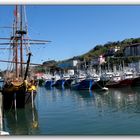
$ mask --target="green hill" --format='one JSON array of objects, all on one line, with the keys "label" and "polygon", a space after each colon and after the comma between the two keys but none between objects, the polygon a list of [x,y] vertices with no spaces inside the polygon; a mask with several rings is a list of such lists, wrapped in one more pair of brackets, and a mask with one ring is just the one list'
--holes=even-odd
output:
[{"label": "green hill", "polygon": [[89,61],[93,59],[91,58],[98,57],[100,55],[106,55],[108,54],[110,49],[115,48],[120,48],[120,50],[115,53],[115,56],[118,57],[122,57],[123,55],[123,50],[126,46],[137,43],[140,43],[140,38],[129,38],[131,39],[126,39],[122,41],[113,42],[109,42],[103,45],[97,45],[92,49],[88,52],[82,55],[75,57],[81,60],[82,60],[86,59],[84,60]]},{"label": "green hill", "polygon": [[[75,56],[72,58],[61,61],[55,62],[51,67],[52,67],[54,68],[52,69],[56,69],[58,64],[69,60],[77,59],[84,62],[86,61],[87,63],[94,59],[95,58],[100,57],[98,56],[102,55],[106,57],[106,62],[109,62],[113,67],[113,64],[119,64],[121,60],[121,64],[123,59],[124,60],[126,64],[133,61],[138,60],[140,60],[140,57],[128,57],[124,57],[124,55],[123,51],[125,47],[131,45],[131,44],[140,43],[140,38],[128,38],[130,39],[126,39],[121,41],[111,42],[107,42],[106,44],[102,45],[97,45],[90,50],[86,53],[78,56]],[[45,70],[42,66],[40,67],[36,67],[37,71],[43,71],[41,70],[45,71]],[[112,50],[116,48],[119,50],[115,52],[112,52]],[[50,67],[48,64],[47,67]],[[110,56],[112,57],[107,57]],[[51,64],[52,65],[52,64],[52,61]]]}]

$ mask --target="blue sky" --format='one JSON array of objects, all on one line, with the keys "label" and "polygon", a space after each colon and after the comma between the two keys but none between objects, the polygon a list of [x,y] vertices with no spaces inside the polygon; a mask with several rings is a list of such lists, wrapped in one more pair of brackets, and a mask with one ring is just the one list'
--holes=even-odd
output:
[{"label": "blue sky", "polygon": [[[99,44],[104,44],[110,41],[121,41],[127,38],[135,38],[140,37],[140,6],[136,5],[134,6],[130,6],[125,5],[121,6],[116,5],[112,6],[102,5],[84,5],[80,6],[76,5],[51,5],[27,5],[26,8],[28,25],[29,29],[29,37],[33,39],[42,39],[51,40],[52,42],[46,45],[30,46],[33,54],[32,58],[32,62],[37,63],[41,63],[46,60],[61,60],[70,58],[74,56],[80,55],[87,52],[95,46]],[[0,27],[5,26],[11,26],[13,19],[13,10],[14,6],[10,6],[0,5]],[[7,37],[11,34],[9,29],[4,29],[0,28],[0,37]],[[4,50],[0,50],[0,59],[8,59],[8,53]],[[4,63],[0,63],[0,69],[6,68]]]}]

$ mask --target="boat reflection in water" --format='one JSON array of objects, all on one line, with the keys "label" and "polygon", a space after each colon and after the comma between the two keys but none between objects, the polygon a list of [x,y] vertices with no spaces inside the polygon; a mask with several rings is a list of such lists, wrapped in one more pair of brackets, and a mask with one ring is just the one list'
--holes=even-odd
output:
[{"label": "boat reflection in water", "polygon": [[89,102],[90,100],[90,106],[93,103],[95,107],[99,109],[103,109],[110,112],[110,111],[114,111],[118,112],[121,111],[129,113],[140,113],[140,93],[139,95],[140,88],[122,88],[118,89],[110,89],[107,91],[81,91],[77,92],[80,97],[79,99],[85,101],[87,100]]},{"label": "boat reflection in water", "polygon": [[31,107],[31,105],[28,105],[27,107],[26,105],[26,109],[17,109],[16,111],[12,109],[13,110],[9,111],[8,110],[4,112],[4,126],[6,130],[11,134],[9,135],[33,135],[37,134],[39,130],[38,117],[37,111],[34,105],[34,108]]},{"label": "boat reflection in water", "polygon": [[4,122],[5,130],[11,134],[9,135],[100,135],[107,134],[105,135],[118,134],[124,134],[122,135],[131,134],[140,134],[140,88],[134,88],[136,89],[131,88],[111,89],[107,91],[80,91],[68,89],[62,89],[64,90],[53,88],[48,90],[48,89],[41,87],[38,90],[37,98],[36,99],[34,111],[32,110],[31,105],[26,107],[26,109],[17,109],[17,115],[14,110],[5,112],[4,117]]}]

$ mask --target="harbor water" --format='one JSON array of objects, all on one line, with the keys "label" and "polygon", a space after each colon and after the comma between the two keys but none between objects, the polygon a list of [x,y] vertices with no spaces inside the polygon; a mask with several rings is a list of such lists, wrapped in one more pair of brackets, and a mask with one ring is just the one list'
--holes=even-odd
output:
[{"label": "harbor water", "polygon": [[140,133],[140,87],[134,88],[110,89],[106,92],[96,91],[78,91],[67,89],[58,89],[54,88],[50,89],[47,89],[43,87],[39,87],[37,95],[35,99],[35,104],[33,110],[29,104],[25,109],[9,110],[4,112],[4,130],[9,132],[11,136],[12,135],[134,135],[139,135]]}]

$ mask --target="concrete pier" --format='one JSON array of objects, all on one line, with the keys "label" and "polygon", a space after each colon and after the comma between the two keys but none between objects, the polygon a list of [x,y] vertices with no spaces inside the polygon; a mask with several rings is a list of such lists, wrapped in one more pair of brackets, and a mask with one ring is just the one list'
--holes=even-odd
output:
[{"label": "concrete pier", "polygon": [[0,93],[0,135],[9,135],[9,133],[4,131],[3,130],[3,97],[1,91]]}]

